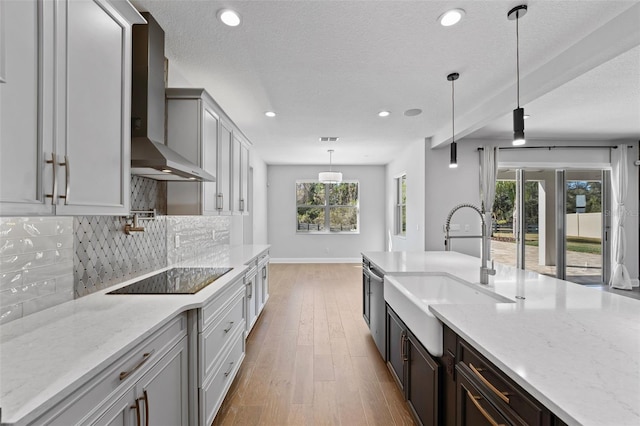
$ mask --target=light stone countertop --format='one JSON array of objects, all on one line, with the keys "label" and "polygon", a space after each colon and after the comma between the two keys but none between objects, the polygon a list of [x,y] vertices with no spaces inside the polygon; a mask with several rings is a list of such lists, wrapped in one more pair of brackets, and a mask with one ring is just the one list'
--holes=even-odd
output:
[{"label": "light stone countertop", "polygon": [[[570,425],[640,425],[640,301],[626,297],[502,265],[496,265],[497,273],[484,288],[517,302],[475,305],[431,305],[430,311],[561,419]],[[386,274],[393,275],[401,284],[403,272],[444,272],[478,285],[480,259],[455,252],[366,252],[362,254]]]},{"label": "light stone countertop", "polygon": [[[218,256],[215,264],[205,258],[180,263],[148,273],[101,291],[53,307],[0,326],[0,406],[2,410],[1,424],[27,423],[53,406],[111,363],[115,361],[180,313],[192,309],[202,307],[222,289],[244,274],[249,268],[246,264],[269,249],[269,245],[225,246],[223,256]],[[176,266],[233,267],[231,271],[193,295],[104,295],[110,291]]]}]

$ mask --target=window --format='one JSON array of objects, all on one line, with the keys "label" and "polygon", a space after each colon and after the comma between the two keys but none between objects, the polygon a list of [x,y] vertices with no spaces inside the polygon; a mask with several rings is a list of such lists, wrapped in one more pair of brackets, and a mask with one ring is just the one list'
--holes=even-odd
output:
[{"label": "window", "polygon": [[396,179],[396,198],[395,221],[395,234],[404,236],[406,233],[406,174],[404,174]]},{"label": "window", "polygon": [[359,233],[359,182],[343,182],[339,184],[326,184],[309,181],[296,181],[296,188],[297,232],[304,233],[338,233],[342,232],[349,233]]}]

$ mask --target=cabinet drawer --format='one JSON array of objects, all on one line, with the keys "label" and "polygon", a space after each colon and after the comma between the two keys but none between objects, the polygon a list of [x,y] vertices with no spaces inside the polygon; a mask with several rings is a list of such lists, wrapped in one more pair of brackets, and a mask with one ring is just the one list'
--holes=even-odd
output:
[{"label": "cabinet drawer", "polygon": [[203,332],[199,334],[199,344],[201,352],[200,357],[201,363],[200,386],[205,378],[210,376],[213,370],[220,361],[220,353],[227,347],[228,343],[235,334],[238,328],[244,329],[245,318],[244,301],[244,294],[241,290],[233,299],[227,307],[225,312]]},{"label": "cabinet drawer", "polygon": [[34,424],[69,425],[80,423],[108,398],[132,385],[144,372],[146,367],[152,365],[185,336],[187,332],[187,323],[186,314],[180,314],[162,327],[149,338],[93,377],[76,391],[38,419]]},{"label": "cabinet drawer", "polygon": [[239,275],[236,280],[228,284],[217,296],[201,309],[198,310],[198,316],[199,330],[201,331],[208,327],[225,309],[230,300],[234,297],[236,292],[240,290],[244,291],[243,275]]},{"label": "cabinet drawer", "polygon": [[200,390],[199,396],[200,400],[200,418],[206,420],[204,424],[211,425],[220,407],[227,392],[230,387],[244,357],[244,336],[242,330],[238,330],[233,337],[233,344],[216,371],[205,383]]},{"label": "cabinet drawer", "polygon": [[457,406],[456,410],[457,426],[491,426],[500,425],[505,426],[511,424],[489,401],[479,388],[475,385],[470,377],[468,368],[461,364],[455,367],[458,376],[457,383]]},{"label": "cabinet drawer", "polygon": [[513,420],[513,424],[532,425],[546,425],[550,423],[550,414],[548,410],[490,362],[464,341],[459,340],[459,358],[466,372],[496,407],[504,414]]}]

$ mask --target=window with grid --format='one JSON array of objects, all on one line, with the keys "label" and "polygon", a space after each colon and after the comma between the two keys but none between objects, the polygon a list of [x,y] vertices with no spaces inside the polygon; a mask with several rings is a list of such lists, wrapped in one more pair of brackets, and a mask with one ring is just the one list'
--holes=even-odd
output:
[{"label": "window with grid", "polygon": [[397,235],[406,236],[406,174],[404,174],[396,179],[396,198],[395,221],[395,234]]},{"label": "window with grid", "polygon": [[359,233],[359,183],[354,181],[335,184],[325,184],[315,181],[296,181],[296,201],[297,219],[296,232],[303,233]]}]

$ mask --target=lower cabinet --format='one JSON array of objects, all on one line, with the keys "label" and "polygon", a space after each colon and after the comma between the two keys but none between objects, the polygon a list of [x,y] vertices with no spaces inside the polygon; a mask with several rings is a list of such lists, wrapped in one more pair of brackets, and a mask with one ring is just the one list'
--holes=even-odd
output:
[{"label": "lower cabinet", "polygon": [[445,380],[445,388],[455,381],[455,404],[447,404],[446,424],[465,425],[471,426],[482,425],[514,425],[541,426],[562,425],[563,423],[557,418],[543,405],[517,384],[496,366],[482,355],[476,349],[445,326],[444,329],[445,355],[442,359],[454,357],[445,362],[448,366],[455,365],[454,369],[447,368]]},{"label": "lower cabinet", "polygon": [[188,425],[188,353],[187,337],[185,337],[159,361],[132,387],[113,403],[106,403],[103,412],[95,421],[90,421],[89,424],[99,426],[103,425],[114,426],[119,425],[126,426],[159,425],[163,424],[172,425]]},{"label": "lower cabinet", "polygon": [[258,299],[260,297],[257,293],[257,267],[254,267],[247,272],[244,279],[246,290],[246,335],[248,336],[256,321],[259,313],[260,304]]},{"label": "lower cabinet", "polygon": [[195,425],[207,426],[211,425],[240,367],[245,355],[246,302],[244,277],[240,276],[233,282],[229,284],[214,298],[206,305],[198,311],[198,358],[197,380],[198,384],[197,401],[198,422],[191,422]]},{"label": "lower cabinet", "polygon": [[180,314],[171,320],[143,342],[101,371],[74,392],[30,424],[37,425],[43,424],[68,426],[72,424],[93,425],[122,425],[131,426],[161,424],[182,425],[189,425],[188,382],[189,374],[187,326],[187,314]]},{"label": "lower cabinet", "polygon": [[396,314],[391,307],[387,305],[387,364],[393,376],[403,392],[408,404],[417,423],[421,425],[440,425],[440,365],[427,351]]}]

